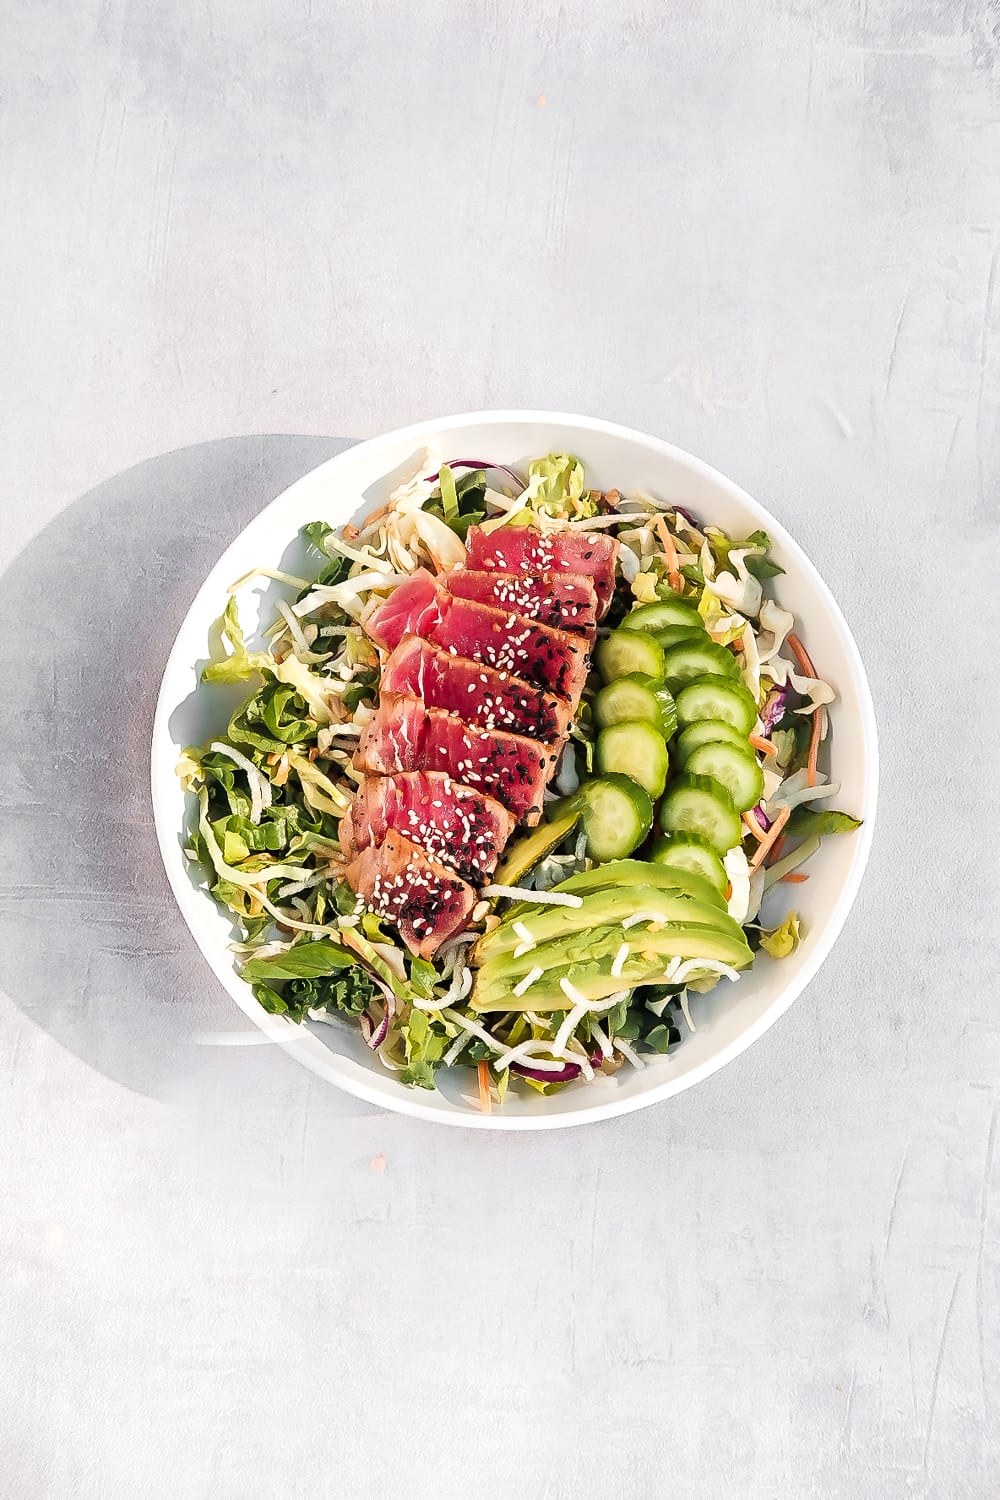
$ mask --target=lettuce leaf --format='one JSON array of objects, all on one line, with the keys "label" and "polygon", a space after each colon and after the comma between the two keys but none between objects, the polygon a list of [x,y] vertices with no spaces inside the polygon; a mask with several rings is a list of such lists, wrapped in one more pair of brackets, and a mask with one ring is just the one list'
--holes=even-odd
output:
[{"label": "lettuce leaf", "polygon": [[779,959],[789,956],[798,945],[800,938],[800,925],[797,913],[791,912],[775,930],[761,932],[760,945],[772,958]]},{"label": "lettuce leaf", "polygon": [[459,513],[458,497],[455,478],[452,469],[445,463],[441,468],[439,474],[439,485],[442,507],[443,519],[450,524],[456,519]]},{"label": "lettuce leaf", "polygon": [[247,745],[266,754],[284,752],[289,746],[316,740],[317,725],[308,718],[308,705],[292,685],[280,682],[268,671],[263,686],[234,714],[229,726],[229,736],[235,743]]},{"label": "lettuce leaf", "polygon": [[249,960],[243,967],[241,975],[252,984],[255,996],[265,1009],[274,1014],[285,1014],[295,1021],[301,1022],[309,1010],[337,1010],[352,1015],[360,1015],[377,992],[375,982],[353,954],[335,942],[322,939],[317,941],[301,943],[283,953]]},{"label": "lettuce leaf", "polygon": [[[236,682],[248,679],[261,672],[273,661],[266,652],[247,652],[244,634],[239,622],[238,609],[235,595],[231,595],[222,616],[215,623],[210,633],[210,653],[214,659],[203,669],[202,680],[206,682]],[[219,657],[225,641],[231,648],[231,654]]]},{"label": "lettuce leaf", "polygon": [[406,1065],[399,1075],[403,1083],[430,1089],[434,1087],[434,1075],[451,1040],[443,1028],[437,1026],[424,1011],[412,1010],[406,1024],[401,1028],[405,1049]]},{"label": "lettuce leaf", "polygon": [[523,498],[535,512],[556,519],[580,518],[597,514],[597,502],[584,494],[585,477],[583,465],[574,455],[553,453],[531,462],[528,467],[528,482]]},{"label": "lettuce leaf", "polygon": [[301,532],[306,539],[327,561],[319,575],[297,597],[301,600],[317,586],[328,587],[341,583],[349,576],[353,561],[344,555],[331,553],[326,546],[327,537],[336,535],[335,529],[320,520],[305,524]]}]

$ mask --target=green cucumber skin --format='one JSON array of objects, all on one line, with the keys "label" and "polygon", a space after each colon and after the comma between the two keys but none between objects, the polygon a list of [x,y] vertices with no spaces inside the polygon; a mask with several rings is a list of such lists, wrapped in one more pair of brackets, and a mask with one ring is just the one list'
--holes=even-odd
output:
[{"label": "green cucumber skin", "polygon": [[[585,784],[582,788],[582,826],[587,835],[587,851],[590,857],[602,862],[627,856],[644,841],[651,829],[653,820],[653,803],[645,789],[629,777],[619,773],[609,773]],[[608,819],[614,819],[614,826],[609,828]]]},{"label": "green cucumber skin", "polygon": [[669,833],[697,833],[704,837],[719,854],[724,854],[741,841],[743,830],[740,815],[727,789],[712,778],[685,773],[672,781],[660,804],[658,818],[661,831]]},{"label": "green cucumber skin", "polygon": [[627,615],[623,623],[629,630],[657,630],[675,625],[704,630],[704,621],[692,601],[676,598],[638,606]]},{"label": "green cucumber skin", "polygon": [[725,786],[739,812],[746,812],[760,801],[764,788],[763,773],[751,747],[743,748],[721,742],[716,744],[708,743],[696,747],[688,756],[686,769],[690,774],[708,776]]},{"label": "green cucumber skin", "polygon": [[669,625],[652,632],[665,651],[678,644],[690,644],[696,641],[709,639],[703,627],[699,629],[680,625]]},{"label": "green cucumber skin", "polygon": [[650,860],[664,868],[691,872],[710,882],[721,896],[727,888],[728,880],[722,860],[708,842],[697,835],[674,834],[661,836],[654,844],[650,853]]},{"label": "green cucumber skin", "polygon": [[664,652],[663,675],[668,685],[677,684],[683,685],[692,680],[708,675],[717,675],[724,678],[738,678],[739,666],[734,655],[716,642],[706,639],[705,643],[681,644],[672,647]]},{"label": "green cucumber skin", "polygon": [[750,733],[757,718],[757,705],[751,694],[742,682],[726,677],[707,675],[687,682],[675,693],[678,721],[682,727],[706,718],[724,720],[744,734]]},{"label": "green cucumber skin", "polygon": [[669,756],[664,738],[647,720],[625,720],[603,729],[598,736],[596,747],[596,765],[601,774],[616,773],[631,777],[654,799],[659,797],[664,789],[669,769]]},{"label": "green cucumber skin", "polygon": [[675,755],[679,769],[684,769],[689,755],[695,748],[705,743],[727,742],[741,748],[750,746],[747,736],[725,721],[705,719],[699,719],[686,726],[678,735],[675,747]]},{"label": "green cucumber skin", "polygon": [[594,657],[596,666],[603,682],[607,684],[623,676],[639,673],[655,680],[658,685],[663,683],[663,649],[652,634],[618,628],[598,644]]},{"label": "green cucumber skin", "polygon": [[616,679],[602,687],[594,699],[594,720],[600,730],[625,720],[645,718],[649,720],[668,739],[674,734],[677,724],[676,709],[672,696],[645,674],[633,673]]}]

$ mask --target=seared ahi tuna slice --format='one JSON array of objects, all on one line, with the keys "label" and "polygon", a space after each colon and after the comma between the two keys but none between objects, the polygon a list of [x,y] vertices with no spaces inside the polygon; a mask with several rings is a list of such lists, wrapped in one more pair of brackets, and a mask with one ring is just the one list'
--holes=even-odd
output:
[{"label": "seared ahi tuna slice", "polygon": [[379,645],[392,651],[406,635],[428,638],[436,625],[440,622],[442,606],[447,600],[431,574],[420,568],[405,582],[398,585],[384,602],[365,621],[365,632]]},{"label": "seared ahi tuna slice", "polygon": [[346,870],[348,885],[373,909],[397,925],[404,941],[411,951],[425,959],[430,959],[445,940],[465,927],[477,898],[477,892],[457,875],[401,833],[390,829],[380,845],[367,847]]},{"label": "seared ahi tuna slice", "polygon": [[548,742],[563,737],[569,725],[569,705],[550,694],[541,692],[519,677],[489,668],[482,663],[437,649],[428,642],[411,637],[400,642],[384,667],[381,680],[381,691],[422,698],[426,706],[454,713],[469,723],[486,730],[501,729]]},{"label": "seared ahi tuna slice", "polygon": [[534,576],[498,571],[478,571],[462,568],[447,575],[441,580],[452,595],[497,608],[515,612],[529,619],[570,632],[592,635],[596,627],[597,601],[593,579],[581,574],[557,573]]},{"label": "seared ahi tuna slice", "polygon": [[453,655],[474,659],[501,672],[514,673],[535,686],[566,699],[575,708],[585,681],[589,662],[588,643],[584,638],[524,619],[513,611],[499,610],[448,595],[429,574],[420,571],[398,587],[367,619],[364,626],[370,637],[382,646],[393,650],[405,636],[419,636]]},{"label": "seared ahi tuna slice", "polygon": [[357,791],[352,807],[339,827],[342,847],[350,843],[354,850],[382,843],[389,831],[400,832],[472,883],[483,883],[492,873],[516,823],[511,813],[493,798],[471,787],[458,784],[448,774],[436,771],[420,771],[382,777],[366,777]]},{"label": "seared ahi tuna slice", "polygon": [[467,566],[469,570],[500,571],[530,575],[557,573],[582,574],[592,577],[597,592],[600,616],[605,613],[610,604],[614,588],[618,543],[605,534],[570,531],[543,533],[531,527],[503,526],[490,534],[473,525],[467,535]]},{"label": "seared ahi tuna slice", "polygon": [[544,786],[558,755],[532,739],[499,731],[485,732],[466,725],[454,715],[426,707],[418,699],[382,694],[377,712],[363,734],[355,760],[356,767],[370,774],[386,776],[400,772],[435,769],[445,772],[456,782],[467,784],[501,801],[519,819],[533,825],[539,820]]},{"label": "seared ahi tuna slice", "polygon": [[500,672],[514,673],[536,687],[566,699],[575,710],[585,682],[589,665],[589,642],[584,638],[528,620],[512,611],[498,610],[463,599],[452,599],[440,624],[431,635],[433,643],[455,655],[473,658]]}]

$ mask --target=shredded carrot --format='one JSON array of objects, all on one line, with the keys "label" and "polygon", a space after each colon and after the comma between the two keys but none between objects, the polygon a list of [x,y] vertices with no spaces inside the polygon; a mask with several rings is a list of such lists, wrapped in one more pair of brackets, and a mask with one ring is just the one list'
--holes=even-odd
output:
[{"label": "shredded carrot", "polygon": [[683,581],[678,568],[678,562],[675,545],[663,516],[658,514],[654,524],[661,541],[668,568],[668,580],[672,589],[676,592],[680,592],[683,586]]},{"label": "shredded carrot", "polygon": [[372,511],[362,520],[360,529],[364,530],[376,520],[390,510],[391,506],[387,503]]},{"label": "shredded carrot", "polygon": [[480,1104],[482,1112],[491,1113],[492,1102],[490,1084],[489,1063],[485,1060],[481,1060],[477,1066]]},{"label": "shredded carrot", "polygon": [[782,883],[803,883],[809,879],[808,873],[792,872],[781,877]]},{"label": "shredded carrot", "polygon": [[788,635],[787,642],[804,673],[814,678],[819,677],[812,661],[799,638],[793,633]]},{"label": "shredded carrot", "polygon": [[817,764],[819,747],[823,725],[824,708],[818,707],[814,710],[807,764],[807,783],[811,788],[817,784]]},{"label": "shredded carrot", "polygon": [[771,858],[769,863],[773,864],[777,862],[786,841],[783,834],[775,842],[771,851]]},{"label": "shredded carrot", "polygon": [[769,851],[777,841],[790,815],[791,809],[784,806],[779,812],[770,830],[758,847],[750,864],[751,873],[761,864]]},{"label": "shredded carrot", "polygon": [[[811,787],[816,785],[817,777],[817,762],[819,745],[823,726],[823,707],[818,707],[814,710],[807,766],[807,784]],[[798,636],[793,633],[788,635],[787,640],[790,647],[804,673],[813,678],[818,678],[817,670]]]},{"label": "shredded carrot", "polygon": [[733,890],[731,882],[727,882],[727,884],[724,895],[724,899],[728,902],[732,895],[732,890]]},{"label": "shredded carrot", "polygon": [[749,742],[754,748],[767,755],[774,756],[777,754],[777,750],[773,743],[766,739],[750,733],[749,738]]},{"label": "shredded carrot", "polygon": [[744,812],[743,817],[743,822],[750,833],[761,843],[765,838],[766,834],[756,818],[749,812]]}]

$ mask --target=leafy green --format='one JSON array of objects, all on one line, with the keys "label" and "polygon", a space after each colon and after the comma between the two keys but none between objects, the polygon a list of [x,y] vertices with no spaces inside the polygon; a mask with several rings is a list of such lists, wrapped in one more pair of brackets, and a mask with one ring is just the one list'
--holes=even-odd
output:
[{"label": "leafy green", "polygon": [[435,1024],[425,1012],[413,1009],[402,1031],[405,1049],[406,1065],[399,1075],[402,1082],[427,1089],[434,1087],[434,1074],[450,1042],[447,1032]]},{"label": "leafy green", "polygon": [[255,996],[267,1011],[277,1014],[286,1014],[295,1021],[301,1021],[309,1010],[338,1010],[353,1015],[360,1015],[377,992],[375,982],[353,954],[335,942],[322,939],[314,942],[300,943],[283,953],[248,960],[241,973],[253,986]]},{"label": "leafy green", "polygon": [[359,669],[343,691],[342,700],[347,712],[353,714],[363,701],[374,702],[377,696],[380,672],[377,667]]},{"label": "leafy green", "polygon": [[357,965],[358,959],[340,944],[331,940],[320,939],[300,943],[284,952],[250,960],[244,965],[243,976],[250,981],[271,982],[300,978],[315,978],[328,975],[340,969]]},{"label": "leafy green", "polygon": [[[204,682],[236,682],[246,680],[273,664],[273,660],[267,652],[247,652],[245,637],[239,621],[237,604],[235,595],[231,595],[222,616],[215,622],[210,633],[210,649],[213,659],[203,671],[202,678]],[[228,642],[231,648],[231,654],[219,657],[224,642]]]},{"label": "leafy green", "polygon": [[457,516],[450,524],[452,531],[461,539],[465,541],[471,526],[476,525],[485,519],[486,514],[485,510],[475,510]]},{"label": "leafy green", "polygon": [[280,682],[268,672],[262,685],[233,716],[229,726],[229,736],[234,742],[247,745],[266,753],[282,752],[292,745],[298,745],[316,739],[316,725],[308,718],[308,705],[292,685]]},{"label": "leafy green", "polygon": [[781,574],[785,571],[767,555],[771,545],[770,537],[762,530],[757,530],[742,540],[732,539],[713,528],[705,533],[718,569],[730,569],[730,553],[751,548],[764,549],[747,556],[744,561],[747,571],[760,582]]},{"label": "leafy green", "polygon": [[646,1033],[642,1039],[645,1045],[656,1053],[665,1054],[674,1046],[678,1044],[681,1038],[678,1028],[663,1023],[659,1023]]},{"label": "leafy green", "polygon": [[765,581],[773,577],[784,573],[784,569],[767,556],[755,555],[748,555],[745,560],[747,571],[759,581]]},{"label": "leafy green", "polygon": [[779,959],[789,956],[798,945],[800,937],[800,927],[798,915],[792,911],[778,927],[771,931],[762,931],[759,944],[772,958]]},{"label": "leafy green", "polygon": [[417,996],[421,999],[427,1000],[433,997],[438,976],[433,964],[417,956],[411,958],[409,976],[411,986]]},{"label": "leafy green", "polygon": [[442,505],[443,517],[449,524],[458,517],[459,509],[455,478],[452,469],[445,463],[441,468],[439,474],[439,485]]},{"label": "leafy green", "polygon": [[806,765],[811,734],[811,724],[807,717],[787,711],[772,732],[770,738],[776,749],[776,759],[778,768],[786,775]]},{"label": "leafy green", "polygon": [[597,513],[598,507],[596,501],[588,496],[584,498],[585,475],[582,463],[574,455],[553,453],[531,462],[528,467],[528,482],[524,498],[535,511],[553,518],[563,518],[591,516]]},{"label": "leafy green", "polygon": [[429,513],[439,516],[463,542],[471,526],[486,518],[485,496],[488,485],[486,470],[470,470],[457,478],[449,466],[445,465],[440,472],[438,488],[423,508]]},{"label": "leafy green", "polygon": [[349,576],[352,565],[352,559],[340,554],[333,553],[326,547],[327,539],[336,536],[336,530],[320,520],[305,524],[301,533],[307,540],[327,561],[326,565],[313,582],[297,596],[300,600],[318,586],[331,587],[344,581]]},{"label": "leafy green", "polygon": [[822,837],[833,834],[852,832],[861,826],[861,820],[843,812],[830,809],[815,809],[805,805],[801,805],[792,811],[787,823],[785,831],[790,837]]}]

